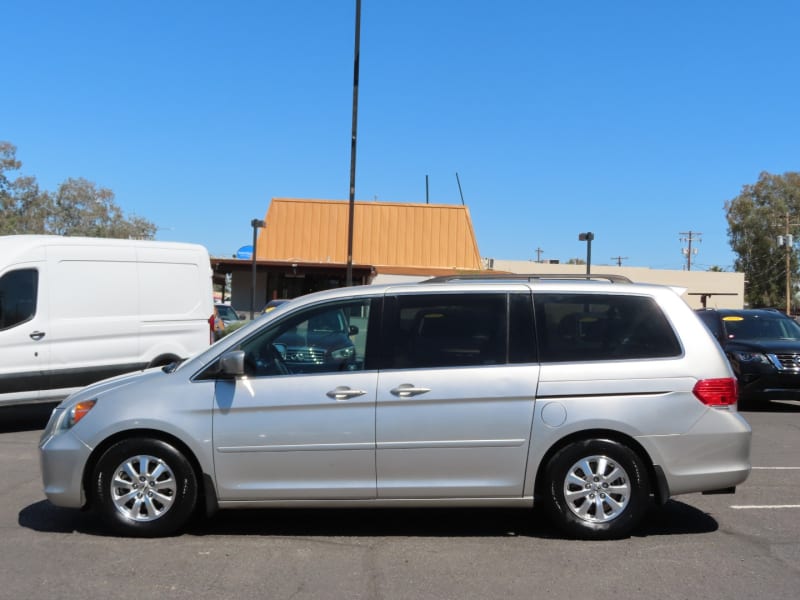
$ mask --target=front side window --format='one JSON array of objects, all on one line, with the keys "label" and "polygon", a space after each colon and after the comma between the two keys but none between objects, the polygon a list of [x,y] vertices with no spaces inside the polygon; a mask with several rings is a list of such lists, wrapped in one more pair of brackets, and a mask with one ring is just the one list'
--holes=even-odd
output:
[{"label": "front side window", "polygon": [[261,331],[241,344],[241,349],[245,351],[245,373],[249,376],[262,376],[366,370],[367,338],[370,316],[371,298],[354,301],[328,304],[303,311]]},{"label": "front side window", "polygon": [[7,273],[0,277],[0,330],[8,329],[31,319],[35,316],[36,309],[38,281],[38,272],[34,269],[19,269]]},{"label": "front side window", "polygon": [[505,364],[507,360],[508,318],[508,295],[500,293],[460,293],[456,294],[418,295],[404,295],[387,298],[387,306],[384,330],[384,360],[388,369],[431,368]]},{"label": "front side window", "polygon": [[682,350],[673,330],[655,301],[651,297],[641,296],[605,294],[543,294],[535,294],[536,326],[540,348],[540,358],[542,362],[586,361],[657,358],[679,356]]}]

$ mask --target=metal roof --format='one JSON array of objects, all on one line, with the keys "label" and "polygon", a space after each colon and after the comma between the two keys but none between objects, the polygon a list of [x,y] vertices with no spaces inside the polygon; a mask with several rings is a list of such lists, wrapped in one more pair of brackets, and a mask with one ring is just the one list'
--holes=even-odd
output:
[{"label": "metal roof", "polygon": [[[356,201],[354,213],[353,260],[357,263],[386,266],[462,269],[481,270],[481,261],[468,209],[462,205],[443,205]],[[266,227],[259,230],[256,247],[256,255],[259,260],[294,261],[325,263],[347,263],[348,201],[273,198],[265,217]]]}]

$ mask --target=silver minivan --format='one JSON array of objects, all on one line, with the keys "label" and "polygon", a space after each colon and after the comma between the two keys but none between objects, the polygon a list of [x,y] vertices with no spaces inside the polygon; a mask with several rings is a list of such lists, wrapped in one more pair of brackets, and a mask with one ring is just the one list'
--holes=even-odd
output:
[{"label": "silver minivan", "polygon": [[[197,510],[264,507],[541,506],[567,536],[592,539],[626,537],[641,520],[650,502],[663,503],[673,495],[697,492],[731,492],[748,477],[751,429],[736,409],[737,384],[722,350],[686,303],[671,288],[611,281],[511,278],[430,282],[337,289],[308,295],[284,304],[184,363],[106,380],[75,393],[55,409],[39,445],[46,497],[57,506],[95,509],[113,531],[124,535],[155,536],[175,534]],[[310,333],[322,323],[342,320],[347,339]],[[320,360],[297,360],[296,347]]]}]

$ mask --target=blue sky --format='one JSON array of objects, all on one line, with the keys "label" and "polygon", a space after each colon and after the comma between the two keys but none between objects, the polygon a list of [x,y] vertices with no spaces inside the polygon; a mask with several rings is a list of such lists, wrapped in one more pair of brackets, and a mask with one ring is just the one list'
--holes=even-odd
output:
[{"label": "blue sky", "polygon": [[[683,269],[681,232],[702,232],[692,269],[733,266],[723,205],[764,172],[781,173],[800,169],[800,88],[797,34],[800,4],[792,0],[745,0],[573,2],[434,0],[362,0],[362,14],[356,199],[424,203],[426,174],[432,203],[460,203],[456,172],[472,217],[481,255],[501,259],[547,259],[586,257],[578,233],[593,230],[592,264],[612,264],[621,255],[624,265]],[[349,184],[355,0],[231,1],[24,1],[4,3],[0,28],[6,54],[0,79],[0,139],[15,143],[23,174],[35,175],[43,188],[52,190],[67,177],[83,177],[113,190],[122,209],[157,223],[159,239],[202,243],[214,255],[229,256],[252,239],[251,218],[264,218],[271,197],[348,199]]]}]

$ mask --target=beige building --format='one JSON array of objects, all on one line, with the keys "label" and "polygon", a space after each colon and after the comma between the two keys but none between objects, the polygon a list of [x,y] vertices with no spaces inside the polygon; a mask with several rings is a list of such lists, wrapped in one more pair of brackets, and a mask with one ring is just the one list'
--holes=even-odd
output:
[{"label": "beige building", "polygon": [[[678,270],[660,270],[638,267],[591,265],[591,272],[595,274],[605,274],[622,275],[635,282],[672,286],[685,289],[683,297],[692,308],[699,308],[705,306],[709,308],[742,308],[744,301],[744,273],[731,272],[690,271]],[[554,264],[538,263],[531,261],[523,261],[486,259],[486,266],[492,265],[494,270],[523,274],[550,274],[569,273],[582,274],[586,272],[586,265]]]},{"label": "beige building", "polygon": [[[461,205],[424,204],[357,201],[354,209],[353,262],[353,282],[359,284],[420,280],[433,276],[489,271],[523,274],[585,273],[585,265],[549,264],[522,261],[481,258],[468,207]],[[275,198],[270,202],[264,221],[266,227],[259,229],[255,251],[256,272],[255,305],[258,309],[272,298],[295,297],[309,292],[345,285],[347,260],[349,201]],[[691,307],[742,307],[744,294],[744,275],[739,273],[668,271],[644,268],[593,266],[592,272],[623,275],[634,281],[661,284],[685,288],[684,297]],[[212,263],[218,283],[230,274],[233,284],[232,303],[238,310],[245,310],[251,304],[252,260],[213,258]]]}]

